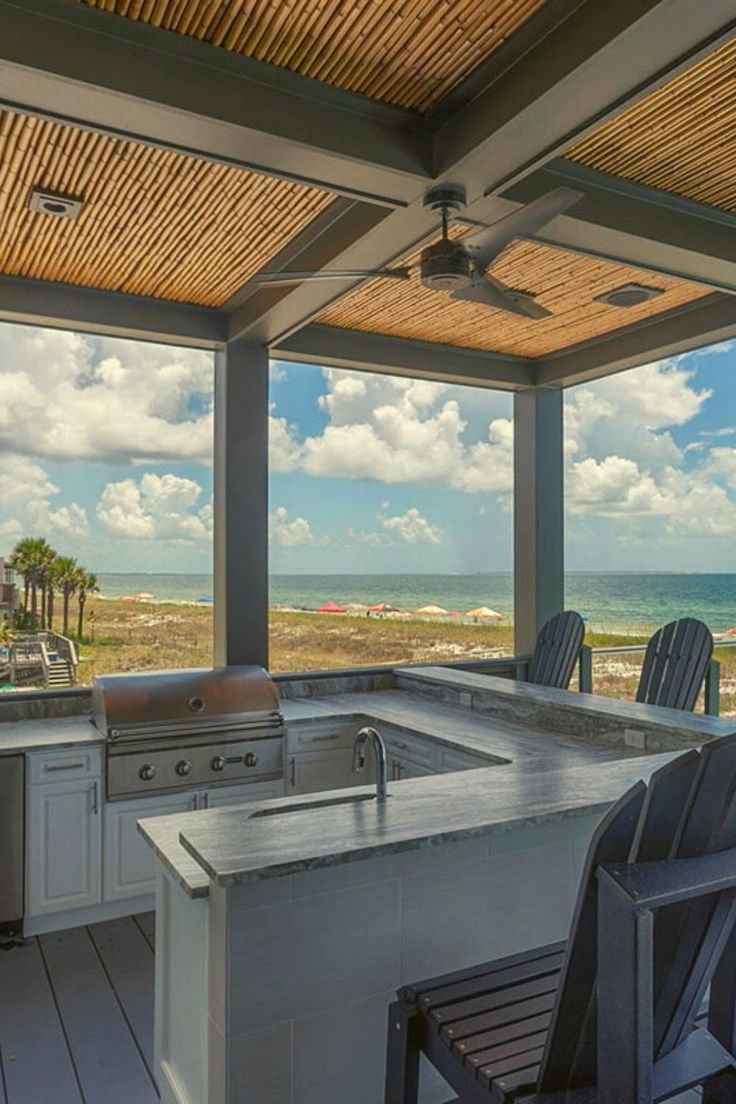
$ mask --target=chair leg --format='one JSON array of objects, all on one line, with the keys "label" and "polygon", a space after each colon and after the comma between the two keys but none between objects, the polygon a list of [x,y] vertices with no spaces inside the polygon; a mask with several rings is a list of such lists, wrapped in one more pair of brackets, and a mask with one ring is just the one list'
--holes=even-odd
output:
[{"label": "chair leg", "polygon": [[387,1049],[385,1104],[417,1104],[419,1087],[419,1064],[421,1033],[421,1017],[412,1006],[399,1002],[395,1002],[389,1006]]}]

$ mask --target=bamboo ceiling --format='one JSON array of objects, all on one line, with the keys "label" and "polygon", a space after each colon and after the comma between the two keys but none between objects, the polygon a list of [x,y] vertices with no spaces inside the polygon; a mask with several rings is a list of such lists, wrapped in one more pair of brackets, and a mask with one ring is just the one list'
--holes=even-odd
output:
[{"label": "bamboo ceiling", "polygon": [[[0,272],[218,307],[334,199],[330,193],[160,149],[14,113],[0,112]],[[76,220],[29,212],[26,204],[32,186],[82,197],[85,206]]]},{"label": "bamboo ceiling", "polygon": [[158,26],[380,100],[423,111],[428,110],[519,29],[547,0],[278,0],[104,0],[82,0],[89,5]]},{"label": "bamboo ceiling", "polygon": [[[711,289],[535,243],[518,241],[509,246],[488,271],[511,287],[536,293],[540,302],[554,313],[549,319],[530,321],[510,313],[451,299],[448,293],[428,290],[422,285],[416,272],[408,284],[388,279],[371,280],[332,305],[317,318],[322,323],[350,329],[526,357],[540,357],[602,335],[710,294]],[[665,289],[665,293],[636,307],[620,308],[593,301],[596,297],[630,281]]]},{"label": "bamboo ceiling", "polygon": [[731,212],[736,212],[736,38],[729,42],[587,137],[568,152],[568,157],[587,166]]}]

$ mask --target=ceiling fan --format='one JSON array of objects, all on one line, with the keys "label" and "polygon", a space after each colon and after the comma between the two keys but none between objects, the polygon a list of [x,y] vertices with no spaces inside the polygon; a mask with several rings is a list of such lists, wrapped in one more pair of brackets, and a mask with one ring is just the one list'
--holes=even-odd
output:
[{"label": "ceiling fan", "polygon": [[533,292],[511,288],[487,273],[488,267],[513,239],[531,236],[553,219],[566,211],[583,197],[583,193],[567,187],[558,187],[493,224],[454,241],[449,235],[449,222],[465,207],[465,194],[462,188],[449,186],[432,189],[426,195],[423,205],[441,214],[441,238],[422,249],[418,264],[365,270],[261,272],[252,277],[251,283],[271,286],[321,280],[346,280],[377,277],[406,281],[410,279],[414,268],[418,268],[422,284],[431,290],[449,291],[452,298],[507,311],[531,319],[543,319],[552,313],[537,302]]}]

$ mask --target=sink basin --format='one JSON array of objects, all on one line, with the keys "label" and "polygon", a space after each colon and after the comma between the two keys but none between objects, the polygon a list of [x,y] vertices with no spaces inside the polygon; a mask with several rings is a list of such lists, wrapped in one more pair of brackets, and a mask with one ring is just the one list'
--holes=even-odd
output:
[{"label": "sink basin", "polygon": [[271,816],[284,815],[307,810],[326,808],[349,804],[354,804],[369,801],[373,801],[377,798],[375,794],[356,794],[331,798],[316,799],[312,801],[303,802],[287,807],[275,807],[258,810],[249,815],[249,819]]}]

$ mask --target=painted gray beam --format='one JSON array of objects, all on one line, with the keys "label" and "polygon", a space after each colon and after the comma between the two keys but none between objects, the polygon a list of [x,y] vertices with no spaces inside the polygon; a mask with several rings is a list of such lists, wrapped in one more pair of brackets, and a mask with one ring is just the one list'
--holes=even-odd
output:
[{"label": "painted gray beam", "polygon": [[558,158],[507,191],[503,197],[525,204],[562,185],[582,190],[584,196],[567,215],[558,218],[535,236],[537,240],[708,285],[716,289],[736,293],[736,215],[656,189],[650,188]]},{"label": "painted gray beam", "polygon": [[215,368],[214,515],[214,661],[216,665],[258,664],[268,667],[268,429],[269,361],[267,348],[236,341],[217,354]]},{"label": "painted gray beam", "polygon": [[477,97],[448,120],[435,137],[435,165],[438,173],[459,175],[467,187],[470,178],[488,195],[502,189],[560,153],[594,127],[661,84],[733,33],[736,21],[732,0],[710,0],[706,3],[677,0],[584,0],[511,66],[499,55],[497,75]]},{"label": "painted gray beam", "polygon": [[554,356],[536,361],[535,378],[538,385],[556,385],[566,387],[596,379],[667,357],[689,352],[736,337],[736,297],[715,293],[700,300],[648,320],[623,328],[597,340],[574,347]]},{"label": "painted gray beam", "polygon": [[514,396],[514,650],[517,655],[531,654],[539,630],[546,621],[564,608],[563,402],[561,389],[538,388],[519,392]]},{"label": "painted gray beam", "polygon": [[534,377],[534,362],[520,358],[508,357],[433,343],[409,340],[315,324],[310,324],[284,342],[272,347],[271,356],[285,360],[352,369],[504,390],[516,390],[532,385]]},{"label": "painted gray beam", "polygon": [[0,104],[289,178],[396,207],[411,201],[420,193],[431,175],[431,139],[419,116],[183,36],[85,6],[75,0],[1,0],[0,5]]},{"label": "painted gray beam", "polygon": [[71,285],[0,275],[0,320],[44,326],[208,349],[218,348],[225,343],[227,334],[227,317],[217,310],[116,292],[102,291]]}]

